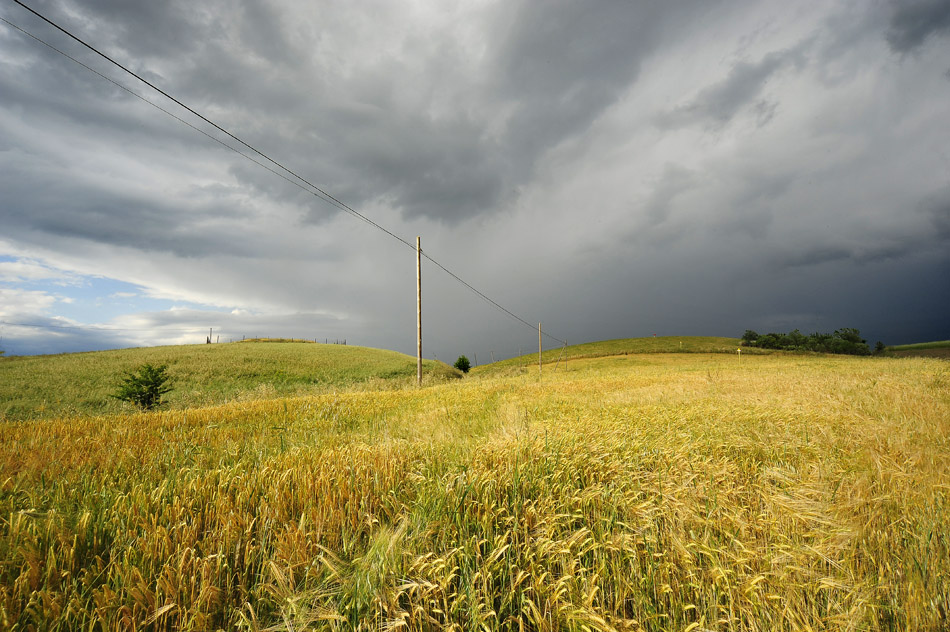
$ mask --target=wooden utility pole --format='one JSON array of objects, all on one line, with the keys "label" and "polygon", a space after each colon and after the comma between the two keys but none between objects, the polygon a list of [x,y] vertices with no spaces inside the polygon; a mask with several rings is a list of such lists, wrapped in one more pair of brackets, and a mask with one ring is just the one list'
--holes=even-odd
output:
[{"label": "wooden utility pole", "polygon": [[417,235],[417,273],[416,277],[417,285],[417,380],[418,386],[422,386],[422,317],[421,278],[421,238]]},{"label": "wooden utility pole", "polygon": [[542,370],[542,327],[539,321],[538,331],[539,351],[539,377],[541,376]]}]

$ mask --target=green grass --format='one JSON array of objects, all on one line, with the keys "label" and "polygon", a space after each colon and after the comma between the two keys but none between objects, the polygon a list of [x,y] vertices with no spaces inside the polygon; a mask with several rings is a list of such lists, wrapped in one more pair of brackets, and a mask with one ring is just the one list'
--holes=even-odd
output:
[{"label": "green grass", "polygon": [[[396,388],[416,381],[416,359],[399,353],[362,347],[282,341],[203,345],[171,346],[43,356],[0,357],[0,419],[32,419],[69,415],[113,414],[130,409],[130,405],[111,398],[124,374],[145,363],[167,364],[173,391],[166,396],[167,407],[177,409],[218,404],[235,399],[242,400],[325,392],[357,387]],[[429,382],[460,375],[454,369],[433,361],[424,361],[424,374]]]},{"label": "green grass", "polygon": [[[563,347],[554,347],[543,350],[542,361],[545,365],[572,360],[636,354],[679,353],[735,353],[741,341],[737,338],[682,336],[670,337],[619,339],[585,343]],[[538,353],[533,353],[477,367],[471,370],[475,373],[489,373],[519,367],[537,367]],[[743,353],[750,352],[744,349]]]},{"label": "green grass", "polygon": [[950,359],[950,341],[936,341],[930,342],[904,345],[888,346],[886,349],[887,354],[899,357],[933,357],[937,358]]},{"label": "green grass", "polygon": [[927,349],[943,349],[950,348],[950,340],[945,341],[939,341],[901,345],[889,346],[888,349],[899,351]]}]

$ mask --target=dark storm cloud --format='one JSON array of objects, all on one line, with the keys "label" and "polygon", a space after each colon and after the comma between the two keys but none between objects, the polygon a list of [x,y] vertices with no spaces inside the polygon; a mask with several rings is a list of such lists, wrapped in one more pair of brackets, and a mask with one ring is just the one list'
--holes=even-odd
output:
[{"label": "dark storm cloud", "polygon": [[783,268],[791,268],[809,266],[817,266],[834,262],[849,262],[859,264],[882,262],[902,258],[916,251],[920,244],[911,242],[904,243],[890,243],[864,244],[852,247],[836,246],[832,245],[811,247],[800,251],[775,256],[776,265]]},{"label": "dark storm cloud", "polygon": [[[655,46],[663,15],[649,5],[632,7],[625,2],[605,5],[595,12],[581,5],[524,2],[520,4],[508,3],[498,10],[485,34],[491,55],[452,80],[481,86],[474,103],[455,103],[456,111],[437,118],[401,105],[399,92],[377,86],[360,91],[365,108],[328,111],[329,146],[342,148],[336,156],[359,168],[364,178],[360,183],[342,183],[343,191],[351,191],[357,203],[376,197],[390,201],[408,217],[427,217],[453,223],[498,210],[515,197],[545,151],[587,128],[634,81],[644,57]],[[435,67],[433,76],[449,78],[452,70]],[[421,85],[419,91],[437,91],[435,86]],[[338,117],[349,125],[331,124]],[[393,77],[406,69],[393,67]],[[354,116],[360,119],[357,128],[352,125]]]},{"label": "dark storm cloud", "polygon": [[[172,203],[162,203],[146,193],[134,195],[105,190],[76,181],[68,181],[68,169],[54,169],[52,164],[41,170],[10,167],[0,174],[0,189],[4,191],[3,209],[5,236],[40,241],[60,238],[135,249],[144,252],[168,252],[185,258],[221,254],[250,257],[259,254],[248,240],[223,239],[229,226],[240,212],[236,205],[227,203],[228,193],[219,191],[216,196],[221,200],[214,204],[202,204],[186,209]],[[220,223],[212,230],[207,229],[210,218],[217,218]]]},{"label": "dark storm cloud", "polygon": [[894,0],[893,4],[894,8],[886,34],[887,42],[896,53],[910,53],[922,46],[931,37],[946,36],[950,31],[950,3],[945,0]]},{"label": "dark storm cloud", "polygon": [[[321,46],[320,38],[291,37],[286,26],[298,17],[278,7],[251,2],[206,6],[96,1],[58,12],[59,2],[44,7],[138,70],[151,72],[157,82],[292,169],[304,164],[300,174],[356,207],[383,201],[410,218],[430,218],[452,223],[499,211],[513,201],[547,151],[585,130],[634,83],[646,58],[685,21],[696,21],[714,10],[712,3],[694,2],[673,9],[650,3],[607,2],[594,11],[577,3],[506,3],[493,9],[482,34],[488,54],[473,63],[448,34],[406,32],[398,36],[409,51],[423,39],[441,53],[436,56],[355,60],[359,74],[340,66]],[[252,178],[252,186],[308,207],[311,218],[318,221],[338,212],[330,206],[309,203],[303,195],[234,157],[234,173]],[[337,9],[319,24],[352,26],[344,14],[357,8]],[[427,101],[438,100],[444,92],[450,100],[442,112],[433,115]],[[71,113],[90,123],[98,116],[77,103]],[[71,73],[70,82],[82,86],[89,80]],[[195,137],[191,142],[199,151],[205,141]],[[358,31],[351,35],[358,41],[365,35]]]},{"label": "dark storm cloud", "polygon": [[950,247],[950,187],[946,187],[933,195],[923,202],[922,206],[931,223],[933,230],[933,235],[938,242],[942,245]]},{"label": "dark storm cloud", "polygon": [[515,111],[507,124],[514,145],[531,155],[586,127],[601,112],[636,78],[644,58],[657,43],[665,16],[655,4],[604,3],[597,12],[582,4],[561,1],[548,3],[524,2],[498,16],[511,25],[506,28],[500,25],[503,36],[496,45],[497,53],[492,65],[499,97],[515,104]]},{"label": "dark storm cloud", "polygon": [[[408,217],[425,217],[456,223],[464,219],[501,210],[516,197],[547,150],[583,132],[632,85],[643,63],[682,16],[711,10],[709,3],[696,3],[665,11],[652,4],[607,3],[592,11],[580,3],[506,3],[497,9],[485,34],[489,53],[478,65],[465,67],[466,74],[452,77],[452,71],[430,61],[434,76],[480,88],[473,103],[455,102],[455,112],[437,118],[401,105],[398,92],[384,87],[388,81],[380,76],[381,84],[361,91],[362,109],[326,111],[328,146],[341,149],[334,155],[360,171],[362,182],[340,182],[340,187],[359,203],[375,197],[388,200]],[[418,89],[437,98],[438,86],[422,85]],[[452,46],[446,43],[446,60],[453,61]],[[405,70],[394,66],[393,77]],[[353,127],[353,117],[359,117],[359,127]],[[339,119],[348,125],[332,124]]]}]

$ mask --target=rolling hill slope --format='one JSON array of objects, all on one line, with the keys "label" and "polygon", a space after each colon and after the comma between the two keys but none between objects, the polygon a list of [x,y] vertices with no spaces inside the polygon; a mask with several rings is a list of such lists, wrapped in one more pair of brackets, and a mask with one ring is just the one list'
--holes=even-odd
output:
[{"label": "rolling hill slope", "polygon": [[[734,353],[740,342],[739,338],[687,336],[668,336],[661,337],[618,339],[585,343],[542,350],[542,362],[547,364],[572,360],[636,354],[665,353]],[[537,367],[538,353],[533,353],[481,366],[473,370],[476,374],[533,365]]]},{"label": "rolling hill slope", "polygon": [[[167,408],[178,409],[216,404],[236,399],[262,399],[351,388],[358,385],[363,388],[392,388],[415,382],[416,359],[397,352],[362,347],[294,342],[242,342],[225,344],[170,346],[44,356],[17,356],[0,359],[0,419],[48,418],[57,416],[106,414],[132,410],[131,406],[111,397],[123,375],[145,363],[168,365],[173,391],[166,396]],[[435,361],[424,361],[424,374],[427,381],[438,381],[459,376],[455,370]]]}]

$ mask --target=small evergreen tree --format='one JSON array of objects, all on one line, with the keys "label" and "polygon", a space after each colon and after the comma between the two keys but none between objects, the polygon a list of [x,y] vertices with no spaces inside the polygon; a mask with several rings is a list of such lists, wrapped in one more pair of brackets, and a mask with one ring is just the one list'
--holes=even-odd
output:
[{"label": "small evergreen tree", "polygon": [[154,366],[148,363],[143,365],[135,372],[127,373],[117,391],[112,397],[124,401],[128,401],[145,410],[149,410],[158,407],[162,404],[162,396],[172,390],[167,384],[170,378],[167,374],[167,365]]},{"label": "small evergreen tree", "polygon": [[464,373],[469,372],[471,366],[468,358],[464,355],[460,355],[453,366]]}]

